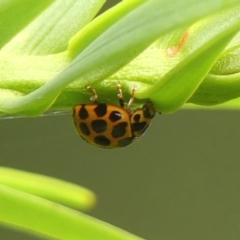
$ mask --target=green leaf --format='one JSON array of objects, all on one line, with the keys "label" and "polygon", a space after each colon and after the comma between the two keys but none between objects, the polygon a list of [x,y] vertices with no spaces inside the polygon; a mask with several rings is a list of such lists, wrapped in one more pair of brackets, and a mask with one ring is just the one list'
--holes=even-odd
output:
[{"label": "green leaf", "polygon": [[83,210],[87,210],[93,207],[96,201],[96,197],[93,192],[85,188],[72,183],[68,183],[62,180],[59,180],[51,177],[43,176],[38,174],[30,173],[23,171],[12,169],[4,167],[0,167],[0,184],[5,185],[12,188],[53,201],[64,205]]},{"label": "green leaf", "polygon": [[240,109],[240,98],[236,98],[236,99],[231,100],[221,104],[209,106],[200,105],[192,104],[188,104],[184,105],[184,109],[196,109],[213,110],[235,110]]},{"label": "green leaf", "polygon": [[41,198],[0,184],[0,204],[1,208],[0,215],[0,221],[6,225],[6,226],[17,227],[30,233],[45,237],[56,239],[74,240],[78,239],[85,240],[97,240],[101,239],[108,240],[140,240],[140,238],[108,224],[76,211],[50,201]]},{"label": "green leaf", "polygon": [[[61,0],[57,0],[39,16],[33,21],[22,31],[17,35],[1,50],[1,54],[24,55],[48,55],[62,52],[66,50],[69,39],[72,37],[90,21],[95,16],[106,0],[91,0],[85,1],[67,0],[69,1]],[[41,6],[37,0],[37,4]]]},{"label": "green leaf", "polygon": [[[151,97],[158,109],[163,112],[172,112],[178,109],[189,100],[190,102],[194,102],[191,97],[197,89],[201,91],[201,87],[198,89],[203,80],[206,81],[211,74],[207,75],[210,70],[224,49],[238,31],[240,24],[239,20],[240,14],[240,8],[235,8],[205,19],[194,25],[186,32],[187,37],[181,50],[179,50],[182,57],[177,65],[170,70],[166,74],[158,83],[151,87],[138,93],[138,96],[142,98],[147,97]],[[227,97],[230,93],[232,98],[234,91],[228,91],[225,85],[224,88],[218,81],[219,88],[222,88],[222,100]],[[213,94],[216,90],[216,85],[213,80],[212,82],[208,87],[208,92]],[[210,102],[205,94],[201,99],[201,104],[205,104]],[[233,86],[229,79],[225,84],[231,86]],[[218,101],[219,103],[221,101],[219,96]]]},{"label": "green leaf", "polygon": [[[225,104],[221,104],[228,101],[239,97],[240,87],[240,60],[239,56],[240,50],[240,36],[239,31],[228,45],[222,52],[213,67],[200,86],[188,101],[196,104],[211,106],[212,105],[220,104],[219,108],[220,107],[226,108],[228,105],[230,109],[231,108],[239,108],[239,104],[234,104],[238,101],[231,101]],[[236,16],[238,16],[238,12],[235,12]]]},{"label": "green leaf", "polygon": [[43,0],[39,1],[29,0],[12,0],[10,1],[1,1],[0,4],[0,17],[1,15],[0,28],[1,35],[0,42],[0,49],[16,34],[20,31],[39,14],[53,2],[55,0]]},{"label": "green leaf", "polygon": [[[29,115],[37,115],[42,113],[53,104],[64,88],[74,81],[79,80],[75,83],[75,90],[83,91],[85,85],[102,86],[101,90],[107,94],[111,94],[115,84],[113,80],[110,85],[103,83],[105,79],[114,73],[132,60],[157,39],[170,31],[181,29],[194,22],[199,18],[211,13],[225,9],[238,3],[238,0],[227,1],[215,0],[213,1],[201,0],[168,1],[147,0],[135,1],[124,1],[104,14],[94,20],[82,30],[82,37],[76,36],[71,44],[68,52],[57,55],[65,62],[75,56],[78,55],[67,67],[54,78],[38,89],[22,97],[6,98],[0,98],[0,107],[1,111],[11,114],[15,113]],[[205,66],[200,74],[200,78],[191,85],[187,84],[189,88],[180,93],[182,95],[173,102],[167,93],[170,88],[163,88],[161,91],[166,98],[163,103],[163,97],[158,99],[159,94],[156,93],[166,80],[158,79],[155,86],[147,90],[148,80],[143,83],[141,82],[125,81],[123,84],[124,91],[130,93],[133,85],[137,85],[138,90],[136,96],[141,102],[146,101],[142,98],[153,98],[158,111],[170,112],[178,109],[191,94],[196,89],[210,65],[210,61],[216,60],[216,56],[219,55],[219,51],[224,48],[236,29],[236,21],[222,38],[214,55]],[[185,74],[183,66],[188,71],[187,65],[191,59],[196,60],[198,53],[200,54],[204,49],[200,50],[188,55],[192,57],[186,58],[185,62],[179,65],[179,69]],[[204,55],[200,55],[197,60],[204,61]],[[174,70],[167,76],[173,76]],[[173,80],[167,85],[172,86]],[[170,91],[175,92],[176,86]],[[178,69],[174,69],[176,74]],[[176,103],[177,99],[181,102]],[[216,40],[210,40],[211,43]],[[194,66],[193,62],[190,66]]]}]

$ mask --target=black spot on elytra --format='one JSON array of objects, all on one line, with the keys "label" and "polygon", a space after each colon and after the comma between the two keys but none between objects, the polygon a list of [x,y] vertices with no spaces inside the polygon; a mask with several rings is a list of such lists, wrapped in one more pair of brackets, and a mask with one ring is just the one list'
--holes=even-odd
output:
[{"label": "black spot on elytra", "polygon": [[94,108],[94,112],[96,113],[97,117],[103,117],[107,112],[107,105],[103,103],[99,103],[97,106],[97,107]]},{"label": "black spot on elytra", "polygon": [[101,119],[96,119],[98,120],[94,120],[91,122],[91,126],[94,132],[95,131],[97,133],[101,133],[105,131],[106,131],[107,127],[107,122],[105,120]]},{"label": "black spot on elytra", "polygon": [[89,115],[87,110],[86,109],[84,104],[83,104],[79,111],[78,116],[79,114],[79,118],[83,120],[88,118]]},{"label": "black spot on elytra", "polygon": [[126,128],[128,124],[126,123],[128,122],[122,122],[118,124],[113,127],[112,133],[112,137],[116,138],[124,136],[126,133]]},{"label": "black spot on elytra", "polygon": [[109,139],[107,137],[103,136],[98,136],[94,138],[94,142],[99,145],[104,146],[109,146],[111,143]]},{"label": "black spot on elytra", "polygon": [[132,128],[133,132],[137,132],[143,130],[147,125],[147,123],[143,121],[144,122],[136,122],[132,124]]},{"label": "black spot on elytra", "polygon": [[140,114],[135,114],[133,118],[135,122],[139,122],[140,118]]},{"label": "black spot on elytra", "polygon": [[90,131],[86,123],[81,123],[80,122],[79,127],[81,131],[84,135],[90,135]]},{"label": "black spot on elytra", "polygon": [[121,119],[122,119],[122,114],[120,112],[116,111],[112,111],[109,116],[109,120],[112,120],[110,121],[115,122]]},{"label": "black spot on elytra", "polygon": [[125,138],[118,141],[118,145],[119,147],[123,147],[128,145],[132,142],[133,138],[131,137],[127,138]]}]

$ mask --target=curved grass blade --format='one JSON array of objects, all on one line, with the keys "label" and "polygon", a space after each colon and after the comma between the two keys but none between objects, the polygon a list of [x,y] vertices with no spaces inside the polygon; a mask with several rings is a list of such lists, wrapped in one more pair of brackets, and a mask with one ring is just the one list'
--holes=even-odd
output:
[{"label": "curved grass blade", "polygon": [[[156,107],[159,111],[167,113],[172,112],[180,108],[186,101],[192,102],[189,99],[194,93],[206,76],[223,50],[232,39],[238,31],[240,26],[239,17],[240,19],[240,8],[236,8],[229,10],[211,17],[197,24],[188,30],[192,35],[192,39],[187,40],[182,51],[185,51],[185,55],[175,67],[171,70],[156,84],[146,90],[136,93],[141,98],[146,98],[151,96],[151,98],[154,102]],[[214,93],[216,85],[213,83],[208,92]],[[228,82],[230,87],[231,83],[232,82]],[[224,91],[228,90],[223,87]]]},{"label": "curved grass blade", "polygon": [[90,21],[97,13],[104,4],[106,0],[91,0],[85,1],[67,0],[69,1],[61,0],[56,0],[54,3],[33,21],[22,31],[17,35],[5,46],[1,50],[1,54],[24,55],[46,55],[59,53],[65,51],[67,47],[69,39],[72,37]]},{"label": "curved grass blade", "polygon": [[81,213],[63,206],[41,198],[0,184],[0,221],[7,226],[14,227],[23,231],[41,236],[55,239],[70,240],[74,240],[78,239],[85,240],[97,240],[101,239],[108,240],[140,240],[140,238],[108,224]]},{"label": "curved grass blade", "polygon": [[[93,84],[101,81],[118,70],[130,61],[140,53],[155,40],[167,32],[191,23],[200,17],[213,12],[218,11],[238,3],[236,0],[229,1],[213,0],[215,1],[200,0],[194,1],[190,0],[178,1],[179,2],[165,0],[161,1],[155,0],[142,0],[140,5],[138,1],[125,1],[116,6],[119,17],[123,11],[124,17],[116,21],[113,16],[109,18],[110,23],[113,19],[113,24],[110,28],[107,24],[106,31],[99,20],[99,27],[104,31],[98,38],[93,40],[91,44],[87,43],[87,47],[74,59],[68,67],[51,81],[33,92],[23,97],[19,97],[1,100],[0,96],[0,110],[4,112],[13,113],[17,112],[27,115],[33,114],[37,115],[43,112],[53,103],[60,93],[63,88],[73,81],[77,79],[81,82],[80,87],[89,84]],[[137,5],[131,7],[127,14],[124,13],[125,6],[133,3]],[[94,27],[89,30],[89,36],[96,36],[93,32],[98,24],[94,23]],[[144,97],[140,93],[137,97]]]},{"label": "curved grass blade", "polygon": [[185,104],[183,108],[185,109],[198,110],[228,110],[232,111],[235,110],[239,110],[240,108],[240,98],[236,98],[236,99],[231,100],[223,103],[221,104],[209,106],[202,105],[198,105],[191,103]]},{"label": "curved grass blade", "polygon": [[29,0],[12,0],[10,1],[1,1],[0,6],[0,17],[1,15],[0,28],[1,35],[0,42],[0,49],[16,34],[28,24],[39,14],[53,2],[55,0],[43,0],[39,1]]},{"label": "curved grass blade", "polygon": [[65,181],[37,174],[25,172],[26,171],[17,170],[4,167],[0,167],[0,184],[8,186],[15,189],[53,201],[71,207],[83,210],[87,210],[92,208],[96,202],[96,198],[95,194],[91,191],[85,188],[72,183],[65,182]]}]

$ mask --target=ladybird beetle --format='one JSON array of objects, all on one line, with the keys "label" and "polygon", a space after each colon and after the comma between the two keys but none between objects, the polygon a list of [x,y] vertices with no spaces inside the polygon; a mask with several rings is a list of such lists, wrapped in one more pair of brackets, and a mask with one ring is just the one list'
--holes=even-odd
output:
[{"label": "ladybird beetle", "polygon": [[132,95],[126,107],[124,103],[121,86],[118,82],[117,86],[119,102],[120,106],[113,104],[109,104],[101,103],[97,101],[98,96],[95,90],[88,85],[87,90],[93,94],[91,98],[92,103],[88,104],[82,104],[76,105],[73,109],[73,118],[75,126],[80,136],[89,143],[102,148],[120,148],[128,145],[143,135],[143,134],[150,124],[152,119],[155,115],[155,111],[152,103],[148,101],[144,104],[142,108],[139,108],[132,112],[131,113],[130,106],[134,99],[135,88],[132,89]]}]

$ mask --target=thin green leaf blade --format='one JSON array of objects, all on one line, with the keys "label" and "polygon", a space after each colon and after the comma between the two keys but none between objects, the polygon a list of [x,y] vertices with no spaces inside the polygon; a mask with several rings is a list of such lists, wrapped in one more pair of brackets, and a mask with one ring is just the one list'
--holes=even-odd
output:
[{"label": "thin green leaf blade", "polygon": [[183,106],[183,109],[200,110],[218,110],[228,110],[232,111],[235,110],[239,110],[240,108],[240,98],[237,98],[223,103],[221,104],[208,106],[204,105],[197,105],[192,103],[188,103]]},{"label": "thin green leaf blade", "polygon": [[26,55],[46,55],[59,53],[65,51],[67,47],[69,39],[87,24],[96,14],[105,2],[105,0],[93,0],[85,1],[67,0],[69,1],[61,0],[57,0],[38,17],[33,21],[22,31],[16,36],[1,50],[1,54]]},{"label": "thin green leaf blade", "polygon": [[24,231],[41,236],[55,239],[70,240],[75,240],[79,239],[84,240],[98,240],[102,239],[107,240],[140,240],[141,238],[103,222],[81,213],[70,209],[63,206],[41,198],[0,184],[0,204],[1,208],[0,215],[0,221],[7,226],[15,227]]},{"label": "thin green leaf blade", "polygon": [[[19,112],[19,113],[29,115],[33,113],[38,114],[46,110],[54,101],[58,96],[63,88],[78,78],[80,83],[78,86],[83,88],[88,84],[96,84],[109,76],[129,62],[155,40],[168,31],[178,28],[191,23],[198,18],[210,13],[222,10],[239,2],[235,0],[229,1],[213,0],[215,1],[199,0],[197,1],[187,0],[175,2],[176,1],[167,1],[147,0],[142,4],[131,11],[119,21],[115,22],[112,26],[105,31],[85,49],[72,61],[70,65],[50,82],[37,90],[23,97],[19,97],[12,99],[8,99],[0,100],[0,109],[9,113]],[[185,13],[187,8],[187,14],[179,14],[180,11]],[[138,94],[139,99],[144,96]],[[126,4],[130,1],[125,1],[122,3]],[[41,101],[42,99],[46,100],[43,104]],[[119,8],[120,13],[123,9]],[[142,14],[144,13],[152,13],[150,14]]]},{"label": "thin green leaf blade", "polygon": [[9,1],[4,1],[0,2],[0,17],[1,15],[0,28],[1,35],[0,42],[0,49],[17,33],[22,29],[30,22],[40,13],[51,4],[54,0],[43,0],[39,1],[31,0],[13,0]]},{"label": "thin green leaf blade", "polygon": [[26,171],[17,170],[4,167],[0,167],[0,184],[8,186],[15,189],[53,201],[64,205],[83,210],[87,210],[93,207],[96,202],[96,198],[95,194],[91,191],[85,188],[72,183],[65,182],[65,181],[37,174],[25,172]]},{"label": "thin green leaf blade", "polygon": [[[156,84],[145,91],[138,93],[138,96],[142,98],[151,97],[154,102],[157,109],[162,112],[167,113],[172,112],[180,108],[186,101],[192,102],[190,98],[205,78],[219,56],[238,31],[240,24],[239,20],[240,14],[240,8],[235,8],[214,16],[202,21],[191,28],[187,31],[190,31],[193,37],[185,43],[186,47],[181,51],[185,51],[183,59]],[[214,92],[216,84],[213,83],[209,93]],[[229,86],[232,83],[228,82]],[[195,26],[197,30],[194,30]]]}]

